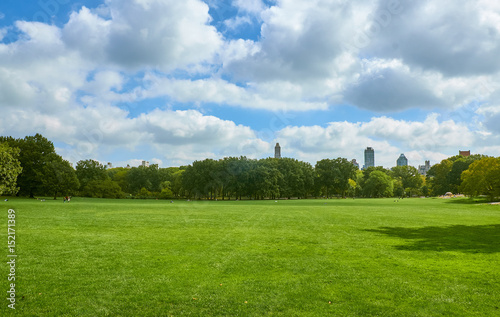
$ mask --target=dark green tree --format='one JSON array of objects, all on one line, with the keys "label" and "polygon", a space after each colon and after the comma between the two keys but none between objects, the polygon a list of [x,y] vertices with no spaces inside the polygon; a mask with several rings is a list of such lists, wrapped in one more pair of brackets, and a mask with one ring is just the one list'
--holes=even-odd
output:
[{"label": "dark green tree", "polygon": [[328,198],[333,191],[335,183],[335,175],[334,164],[331,159],[324,159],[317,162],[315,166],[316,177],[315,181],[321,189],[325,196]]},{"label": "dark green tree", "polygon": [[46,163],[43,168],[43,173],[44,177],[42,183],[42,187],[44,194],[50,195],[54,195],[54,199],[56,199],[58,194],[62,196],[72,195],[77,192],[80,186],[78,179],[74,170],[69,162],[65,160],[60,156],[54,153],[47,155]]},{"label": "dark green tree", "polygon": [[81,160],[77,162],[76,169],[76,174],[78,179],[80,183],[80,188],[83,189],[92,181],[104,181],[109,179],[109,177],[105,166],[99,162],[95,160],[88,159],[86,160]]},{"label": "dark green tree", "polygon": [[20,148],[19,161],[23,170],[18,177],[17,184],[20,189],[18,195],[27,196],[33,198],[35,194],[40,193],[43,189],[43,181],[45,177],[44,172],[44,166],[48,160],[48,156],[55,153],[55,149],[53,143],[40,134],[36,134],[35,136],[27,136],[23,139],[15,139],[11,137],[0,137],[0,142],[6,142],[11,147]]},{"label": "dark green tree", "polygon": [[333,160],[333,164],[335,177],[334,188],[338,194],[340,194],[344,199],[346,196],[346,194],[350,187],[349,182],[350,179],[354,179],[356,176],[356,171],[359,169],[351,163],[351,162],[344,158],[338,158]]},{"label": "dark green tree", "polygon": [[99,198],[108,198],[115,199],[124,198],[125,196],[119,185],[115,182],[108,178],[109,179],[100,180],[98,179],[89,181],[86,185],[81,191],[81,194],[86,197]]}]

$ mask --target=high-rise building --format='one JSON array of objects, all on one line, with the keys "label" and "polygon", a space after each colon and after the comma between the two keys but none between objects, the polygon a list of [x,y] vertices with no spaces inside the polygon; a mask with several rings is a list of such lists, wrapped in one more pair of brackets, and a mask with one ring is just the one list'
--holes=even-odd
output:
[{"label": "high-rise building", "polygon": [[281,158],[281,148],[279,144],[280,143],[276,143],[275,150],[275,156],[273,157],[277,158]]},{"label": "high-rise building", "polygon": [[376,166],[375,165],[374,154],[374,149],[370,147],[366,147],[368,148],[364,151],[364,159],[365,165],[364,163],[363,169],[365,169],[371,166],[372,167]]},{"label": "high-rise building", "polygon": [[425,161],[425,165],[419,165],[419,166],[418,170],[420,175],[426,176],[427,173],[430,169],[431,168],[430,161]]},{"label": "high-rise building", "polygon": [[142,161],[142,162],[141,166],[144,167],[149,167],[149,161]]},{"label": "high-rise building", "polygon": [[408,166],[408,160],[405,156],[404,154],[401,154],[399,158],[397,160],[397,166]]}]

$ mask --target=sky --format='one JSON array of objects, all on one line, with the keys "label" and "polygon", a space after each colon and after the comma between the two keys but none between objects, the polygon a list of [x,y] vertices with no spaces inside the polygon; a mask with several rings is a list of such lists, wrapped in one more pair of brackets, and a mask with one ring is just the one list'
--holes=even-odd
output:
[{"label": "sky", "polygon": [[219,159],[228,156],[273,157],[275,143],[280,142],[282,155],[315,164],[320,159],[342,157],[364,163],[364,148],[374,147],[376,166],[393,167],[402,152],[413,166],[423,165],[426,159],[434,164],[463,150],[500,157],[500,2],[492,0],[306,0],[83,0],[79,1],[59,0],[19,1],[3,0],[0,6],[0,135],[22,137],[39,133],[54,142],[57,152],[72,163],[87,158],[118,166],[137,166],[144,160],[166,167],[184,165],[207,158]]}]

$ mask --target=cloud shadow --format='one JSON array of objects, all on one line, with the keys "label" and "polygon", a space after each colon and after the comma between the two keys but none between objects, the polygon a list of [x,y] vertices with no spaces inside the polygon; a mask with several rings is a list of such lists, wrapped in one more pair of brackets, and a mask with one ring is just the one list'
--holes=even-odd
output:
[{"label": "cloud shadow", "polygon": [[494,225],[482,225],[474,226],[458,225],[443,227],[406,228],[400,227],[382,227],[378,229],[367,229],[364,231],[388,235],[388,236],[408,240],[407,244],[395,246],[395,249],[409,251],[454,251],[468,253],[484,253],[488,254],[500,252],[500,225],[496,224]]}]

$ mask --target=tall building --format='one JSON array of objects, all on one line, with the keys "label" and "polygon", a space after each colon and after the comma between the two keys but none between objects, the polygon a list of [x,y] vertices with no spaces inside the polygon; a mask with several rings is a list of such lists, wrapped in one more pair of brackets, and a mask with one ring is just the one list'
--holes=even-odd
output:
[{"label": "tall building", "polygon": [[142,162],[141,166],[144,167],[149,167],[149,161],[142,161]]},{"label": "tall building", "polygon": [[399,158],[397,160],[397,166],[408,166],[408,160],[405,156],[404,154],[401,154]]},{"label": "tall building", "polygon": [[466,151],[461,151],[460,149],[459,154],[459,155],[467,157],[471,156],[471,152],[470,150]]},{"label": "tall building", "polygon": [[273,157],[277,158],[281,158],[281,148],[279,144],[280,143],[276,143],[275,150],[275,156]]},{"label": "tall building", "polygon": [[372,167],[376,166],[375,165],[374,154],[374,149],[370,147],[366,147],[368,148],[364,151],[364,159],[365,165],[364,163],[363,169],[365,169],[371,166]]},{"label": "tall building", "polygon": [[427,173],[430,169],[431,168],[430,161],[425,161],[425,165],[419,165],[419,166],[418,170],[420,175],[426,176]]}]

